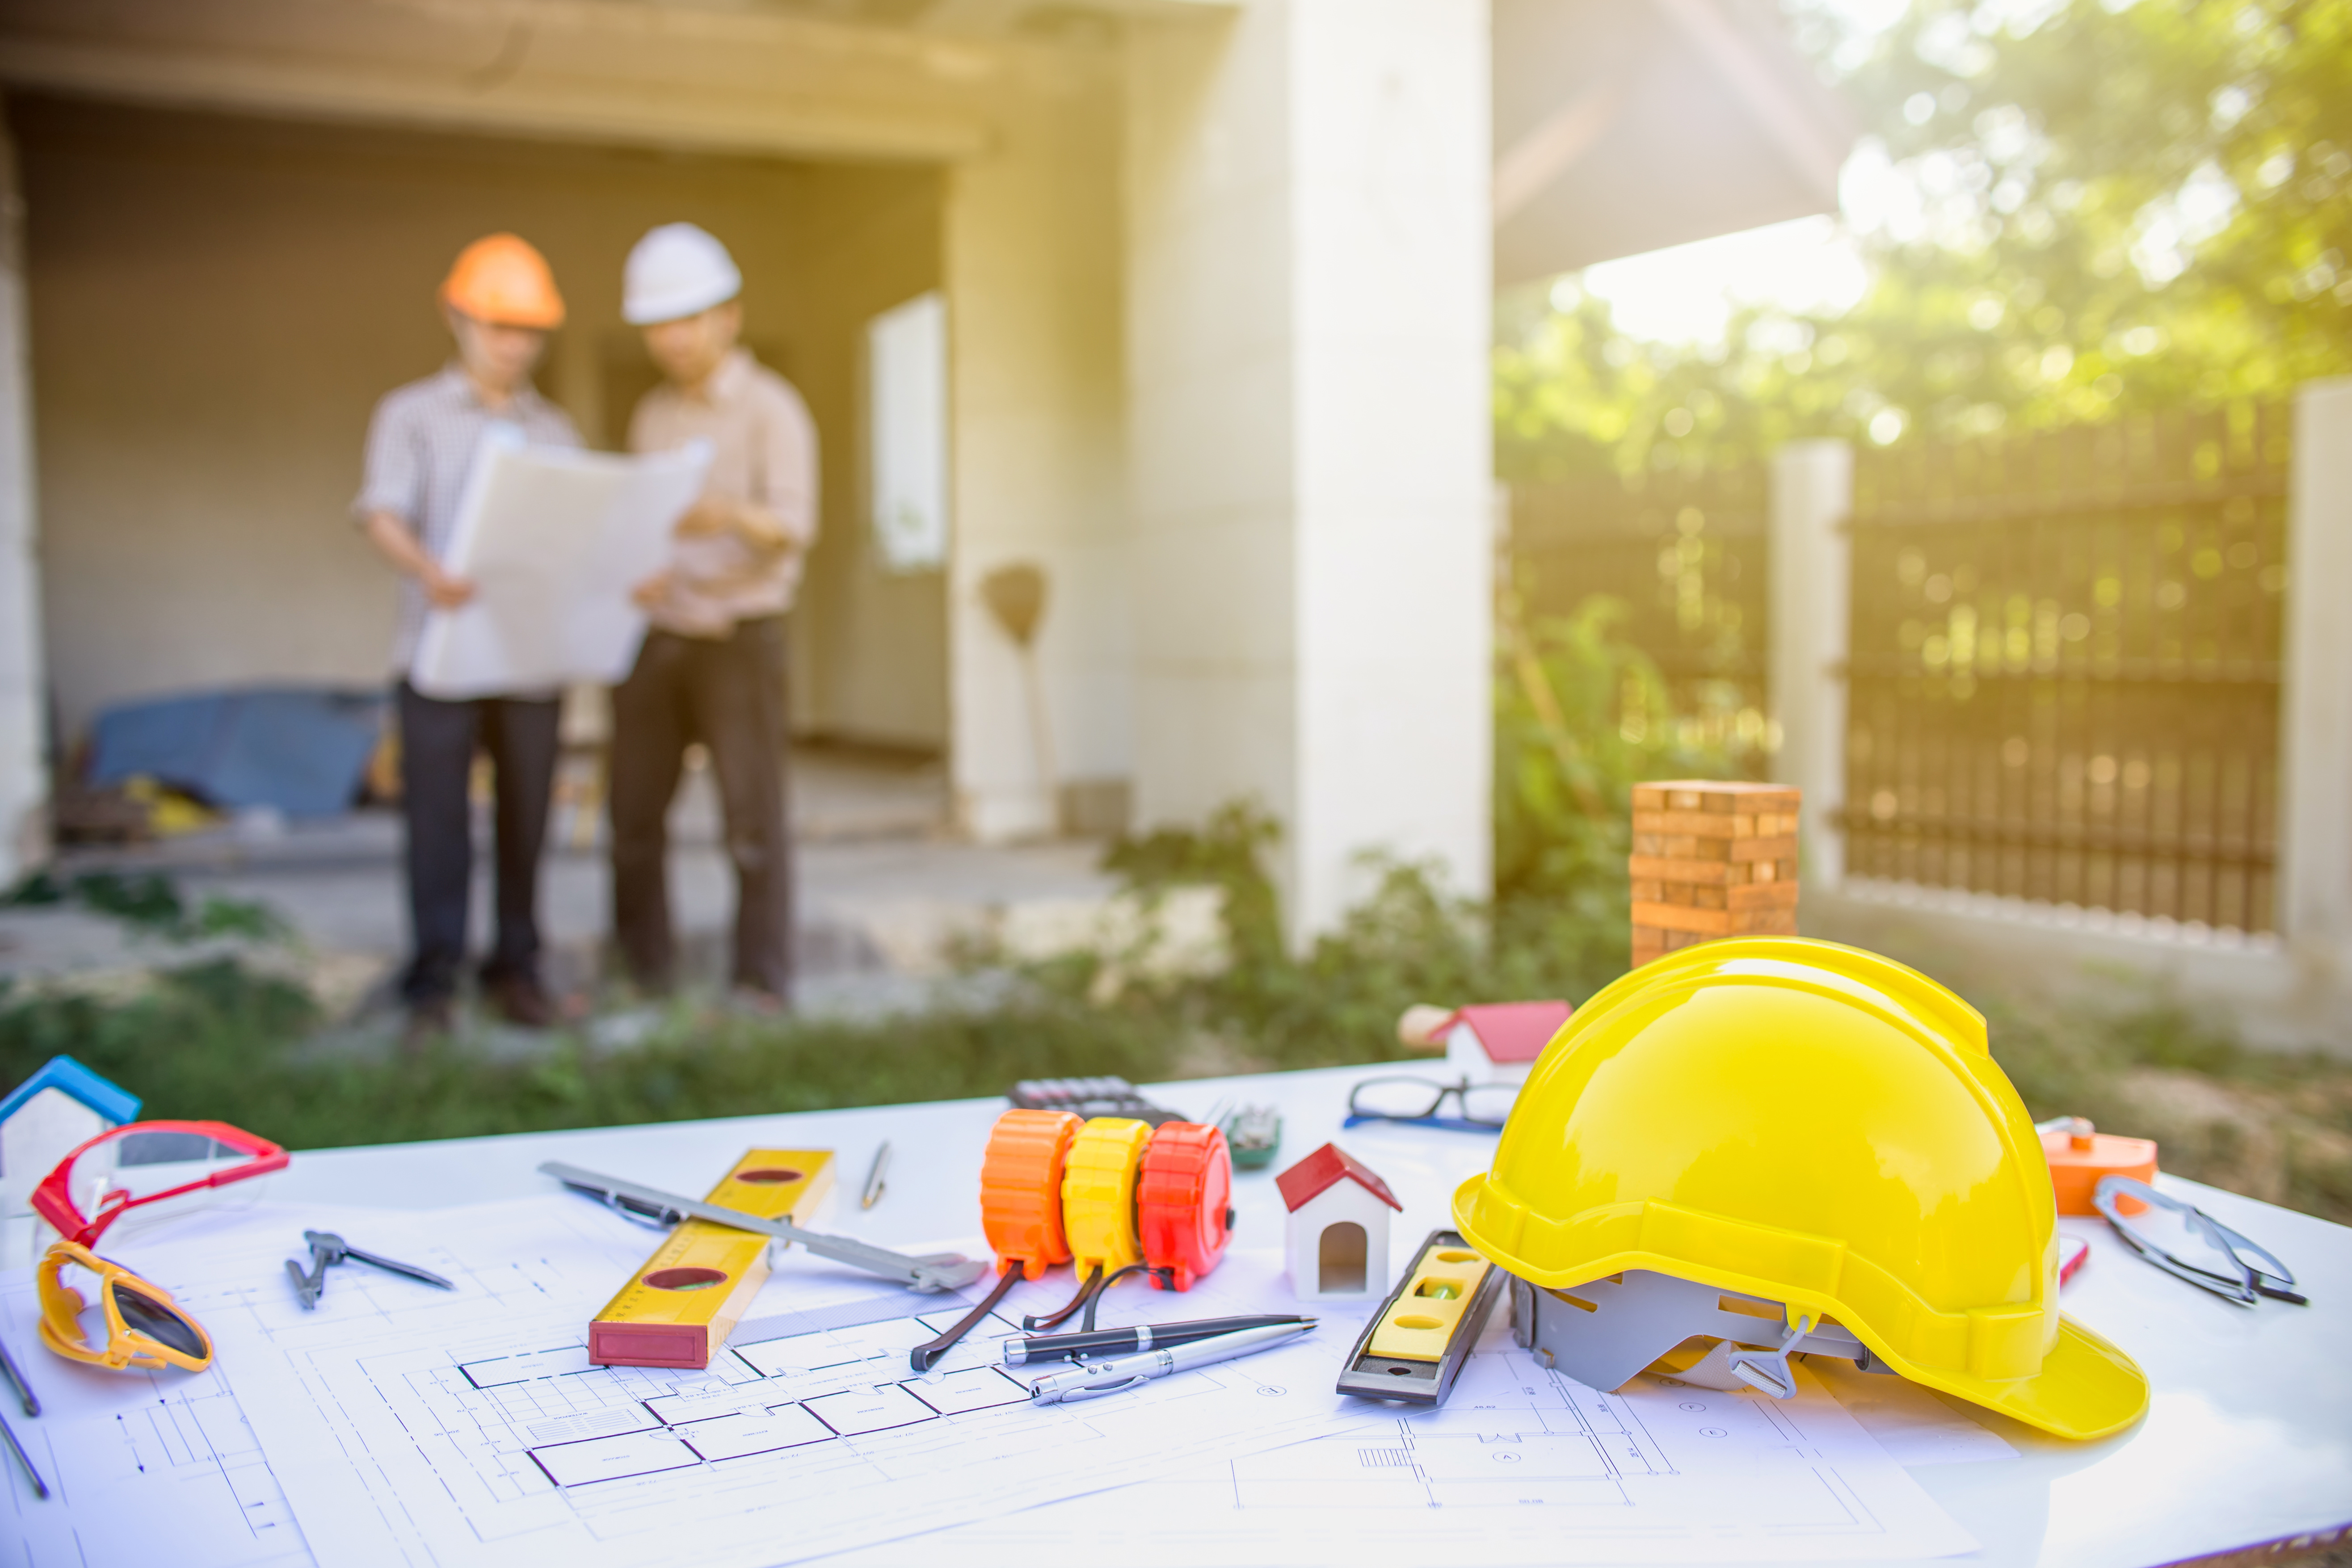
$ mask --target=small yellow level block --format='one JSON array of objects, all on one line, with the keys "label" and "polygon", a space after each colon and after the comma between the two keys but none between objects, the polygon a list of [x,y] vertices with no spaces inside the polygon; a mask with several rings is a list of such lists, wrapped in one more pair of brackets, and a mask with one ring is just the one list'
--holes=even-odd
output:
[{"label": "small yellow level block", "polygon": [[1437,1362],[1491,1264],[1468,1247],[1432,1247],[1420,1257],[1414,1274],[1386,1311],[1370,1343],[1370,1353],[1389,1358]]},{"label": "small yellow level block", "polygon": [[[769,1251],[774,1238],[693,1217],[681,1222],[625,1287],[591,1321],[588,1357],[593,1364],[704,1368],[721,1345],[770,1274]],[[834,1156],[830,1151],[757,1149],[749,1152],[707,1195],[705,1201],[767,1219],[807,1225],[835,1181]]]}]

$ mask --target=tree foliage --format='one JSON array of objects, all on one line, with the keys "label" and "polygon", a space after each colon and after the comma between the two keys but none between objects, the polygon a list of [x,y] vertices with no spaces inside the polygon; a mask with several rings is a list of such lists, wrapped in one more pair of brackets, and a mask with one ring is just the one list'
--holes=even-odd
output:
[{"label": "tree foliage", "polygon": [[1499,467],[1512,479],[1747,458],[1798,436],[1955,437],[2077,422],[2239,397],[2279,397],[2303,379],[2352,371],[2352,0],[1914,0],[1892,26],[1872,34],[1850,26],[1851,0],[1788,0],[1800,32],[1868,127],[1850,181],[1877,170],[1874,220],[1853,235],[1874,276],[1864,298],[1842,314],[1742,309],[1719,345],[1637,343],[1616,331],[1606,304],[1569,286],[1514,296],[1498,313],[1496,385]]}]

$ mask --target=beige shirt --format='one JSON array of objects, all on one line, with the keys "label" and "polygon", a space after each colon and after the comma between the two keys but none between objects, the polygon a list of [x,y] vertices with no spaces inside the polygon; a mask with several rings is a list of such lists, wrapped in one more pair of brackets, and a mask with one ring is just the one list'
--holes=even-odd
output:
[{"label": "beige shirt", "polygon": [[703,387],[689,395],[667,383],[646,394],[633,413],[629,447],[637,453],[674,450],[697,438],[710,440],[715,451],[706,489],[714,496],[751,502],[775,517],[790,543],[774,549],[755,545],[734,532],[677,539],[673,545],[671,592],[648,615],[655,626],[686,637],[725,637],[738,621],[782,614],[792,606],[805,557],[818,531],[818,450],[815,426],[803,400],[790,384],[739,348],[732,351]]}]

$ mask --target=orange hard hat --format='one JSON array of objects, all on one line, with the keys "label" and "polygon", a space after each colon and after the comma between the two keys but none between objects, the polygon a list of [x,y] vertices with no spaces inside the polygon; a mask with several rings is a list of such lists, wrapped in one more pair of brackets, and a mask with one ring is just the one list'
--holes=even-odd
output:
[{"label": "orange hard hat", "polygon": [[461,251],[441,288],[440,298],[449,307],[477,321],[545,331],[561,326],[566,311],[545,259],[534,247],[513,234],[499,233],[475,241]]}]

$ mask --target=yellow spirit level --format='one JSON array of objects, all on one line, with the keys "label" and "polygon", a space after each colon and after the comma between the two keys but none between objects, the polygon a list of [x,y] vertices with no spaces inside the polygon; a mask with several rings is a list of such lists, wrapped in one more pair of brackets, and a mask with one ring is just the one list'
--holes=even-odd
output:
[{"label": "yellow spirit level", "polygon": [[1440,1229],[1428,1235],[1398,1286],[1370,1321],[1349,1356],[1336,1387],[1339,1394],[1421,1405],[1442,1405],[1481,1334],[1507,1277],[1454,1231]]},{"label": "yellow spirit level", "polygon": [[[589,1359],[593,1364],[706,1368],[772,1271],[768,1254],[774,1238],[700,1219],[688,1218],[679,1223],[651,1258],[590,1323]],[[807,1224],[834,1183],[834,1156],[827,1151],[763,1149],[750,1151],[704,1200],[762,1218]]]}]

